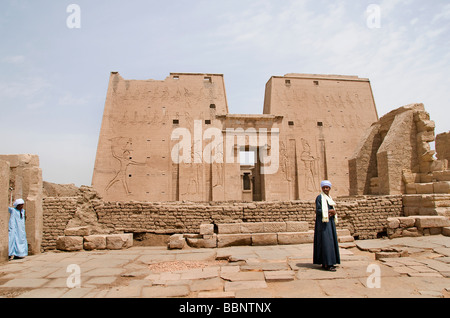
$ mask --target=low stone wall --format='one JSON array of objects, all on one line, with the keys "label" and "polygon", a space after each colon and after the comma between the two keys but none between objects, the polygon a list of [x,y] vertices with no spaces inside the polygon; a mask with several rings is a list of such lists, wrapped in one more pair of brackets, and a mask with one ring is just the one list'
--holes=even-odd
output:
[{"label": "low stone wall", "polygon": [[[200,225],[209,224],[275,222],[307,222],[309,229],[314,230],[315,214],[315,206],[314,201],[294,201],[260,202],[212,202],[208,203],[178,202],[157,203],[153,202],[106,202],[95,199],[92,203],[92,210],[98,223],[102,228],[107,229],[107,234],[118,233],[131,233],[184,234],[189,233],[198,234]],[[352,236],[361,239],[372,239],[387,231],[387,218],[403,216],[402,195],[396,196],[369,196],[337,199],[337,210],[339,219],[338,228],[349,230]],[[77,198],[44,198],[44,237],[45,249],[55,249],[57,237],[63,235],[65,227],[70,219],[75,214]]]},{"label": "low stone wall", "polygon": [[[308,223],[310,229],[314,229],[315,215],[315,206],[314,201],[288,201],[286,202],[219,203],[214,202],[201,204],[180,202],[174,203],[158,203],[130,202],[126,203],[112,202],[104,202],[94,206],[99,222],[113,228],[117,232],[143,232],[172,234],[177,233],[198,233],[201,224],[207,224],[273,222],[299,221]],[[352,235],[363,239],[376,238],[379,233],[386,231],[386,221],[388,217],[401,216],[403,211],[402,196],[378,196],[374,197],[349,198],[337,200],[337,208],[339,219],[338,228],[344,228],[349,229]]]}]

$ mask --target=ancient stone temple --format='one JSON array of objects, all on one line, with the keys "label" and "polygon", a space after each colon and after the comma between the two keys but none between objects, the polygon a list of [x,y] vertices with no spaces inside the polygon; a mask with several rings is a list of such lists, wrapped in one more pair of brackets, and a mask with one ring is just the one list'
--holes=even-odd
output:
[{"label": "ancient stone temple", "polygon": [[266,85],[263,114],[229,114],[223,74],[213,74],[171,73],[165,80],[125,80],[116,71],[110,77],[93,176],[92,185],[107,201],[264,201],[313,199],[319,191],[320,179],[331,179],[334,185],[333,195],[349,195],[349,167],[348,162],[361,138],[378,117],[369,80],[353,76],[294,74],[271,77]]}]

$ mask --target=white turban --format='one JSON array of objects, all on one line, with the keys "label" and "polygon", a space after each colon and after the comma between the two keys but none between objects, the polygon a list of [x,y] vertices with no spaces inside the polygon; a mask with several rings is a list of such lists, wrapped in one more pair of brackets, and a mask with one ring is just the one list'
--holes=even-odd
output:
[{"label": "white turban", "polygon": [[321,188],[324,188],[322,187],[327,186],[331,188],[332,186],[331,182],[327,180],[325,180],[321,182]]},{"label": "white turban", "polygon": [[24,204],[25,203],[23,199],[17,199],[13,204],[14,207],[16,207],[21,204]]}]

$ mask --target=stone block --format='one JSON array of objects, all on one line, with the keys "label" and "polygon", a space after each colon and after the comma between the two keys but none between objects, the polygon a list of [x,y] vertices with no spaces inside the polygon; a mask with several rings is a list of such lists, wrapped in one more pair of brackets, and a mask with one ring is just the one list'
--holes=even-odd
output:
[{"label": "stone block", "polygon": [[83,246],[85,250],[101,250],[106,249],[106,235],[91,235],[87,236],[84,236],[84,239]]},{"label": "stone block", "polygon": [[257,222],[259,223],[241,223],[240,226],[240,232],[243,233],[263,233],[264,231],[264,226],[262,222]]},{"label": "stone block", "polygon": [[222,248],[220,247],[234,246],[251,245],[251,234],[218,234],[217,237],[217,247]]},{"label": "stone block", "polygon": [[286,232],[286,223],[284,222],[263,222],[264,232],[267,233],[273,233]]},{"label": "stone block", "polygon": [[407,216],[419,215],[420,213],[420,208],[418,207],[404,207],[404,214]]},{"label": "stone block", "polygon": [[338,242],[340,243],[344,243],[353,242],[354,240],[353,236],[338,236]]},{"label": "stone block", "polygon": [[434,131],[422,131],[417,134],[417,142],[433,142],[435,139]]},{"label": "stone block", "polygon": [[56,241],[56,249],[64,251],[78,251],[83,249],[83,237],[79,236],[59,236]]},{"label": "stone block", "polygon": [[433,189],[434,193],[439,193],[450,194],[450,181],[439,181],[441,182],[437,182],[433,183]]},{"label": "stone block", "polygon": [[281,245],[299,244],[308,243],[313,243],[314,241],[314,231],[311,230],[307,232],[291,232],[277,233],[278,239],[278,244]]},{"label": "stone block", "polygon": [[132,246],[133,244],[133,234],[131,233],[128,233],[124,234],[111,234],[106,236],[106,248],[112,250],[125,249]]},{"label": "stone block", "polygon": [[264,271],[265,278],[266,282],[281,282],[290,281],[294,280],[295,276],[295,271],[289,270],[285,270],[281,271]]},{"label": "stone block", "polygon": [[433,228],[429,228],[430,234],[431,235],[438,235],[442,233],[442,228],[440,227],[431,227]]},{"label": "stone block", "polygon": [[337,229],[336,231],[338,236],[351,236],[351,234],[349,230],[347,229]]},{"label": "stone block", "polygon": [[200,234],[203,235],[210,235],[214,234],[214,224],[203,224],[201,225],[200,226]]},{"label": "stone block", "polygon": [[434,190],[433,183],[429,182],[431,183],[416,183],[415,185],[417,194],[430,194],[434,193]]},{"label": "stone block", "polygon": [[414,216],[415,220],[415,226],[419,228],[428,228],[441,227],[445,227],[450,226],[450,221],[447,217],[443,216]]},{"label": "stone block", "polygon": [[252,245],[257,246],[277,245],[278,243],[277,234],[275,233],[253,233],[252,236]]},{"label": "stone block", "polygon": [[217,237],[216,233],[211,235],[205,235],[204,234],[202,238],[186,238],[187,244],[192,247],[197,248],[216,248],[217,246]]},{"label": "stone block", "polygon": [[395,229],[400,227],[400,220],[399,222],[398,218],[388,218],[387,221],[387,227],[390,229]]},{"label": "stone block", "polygon": [[418,228],[414,227],[410,227],[402,230],[401,235],[403,237],[417,237],[421,236],[421,234],[418,230]]},{"label": "stone block", "polygon": [[446,236],[450,236],[450,227],[443,227],[442,230],[442,235]]},{"label": "stone block", "polygon": [[406,184],[406,194],[416,194],[417,192],[417,191],[416,187],[414,183],[409,183],[411,184]]},{"label": "stone block", "polygon": [[286,224],[286,232],[305,232],[309,230],[309,226],[308,222],[303,222],[287,221]]},{"label": "stone block", "polygon": [[228,223],[226,224],[218,224],[218,234],[236,234],[241,233],[241,224],[239,223]]},{"label": "stone block", "polygon": [[85,226],[81,227],[68,228],[64,230],[64,235],[67,236],[89,236],[91,233],[90,228]]},{"label": "stone block", "polygon": [[400,224],[400,228],[401,227],[405,228],[414,227],[415,223],[415,219],[412,217],[399,217],[397,218]]},{"label": "stone block", "polygon": [[420,195],[407,195],[403,196],[403,202],[404,206],[420,206],[422,200],[422,196]]},{"label": "stone block", "polygon": [[183,249],[186,243],[186,240],[183,234],[175,234],[170,236],[168,246],[169,249]]}]

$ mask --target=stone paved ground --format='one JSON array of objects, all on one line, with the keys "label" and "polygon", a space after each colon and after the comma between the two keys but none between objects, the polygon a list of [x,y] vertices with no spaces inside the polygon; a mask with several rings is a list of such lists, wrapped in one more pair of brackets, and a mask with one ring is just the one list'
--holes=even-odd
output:
[{"label": "stone paved ground", "polygon": [[[384,239],[356,241],[356,245],[341,244],[341,263],[335,272],[323,271],[320,266],[312,265],[312,244],[273,246],[247,246],[207,249],[168,250],[164,247],[133,247],[126,250],[112,251],[50,252],[0,264],[0,296],[7,298],[136,298],[172,297],[201,298],[301,298],[319,297],[408,298],[413,297],[450,298],[450,237],[440,235],[415,238]],[[393,247],[407,251],[409,256],[375,260],[375,252]]]}]

